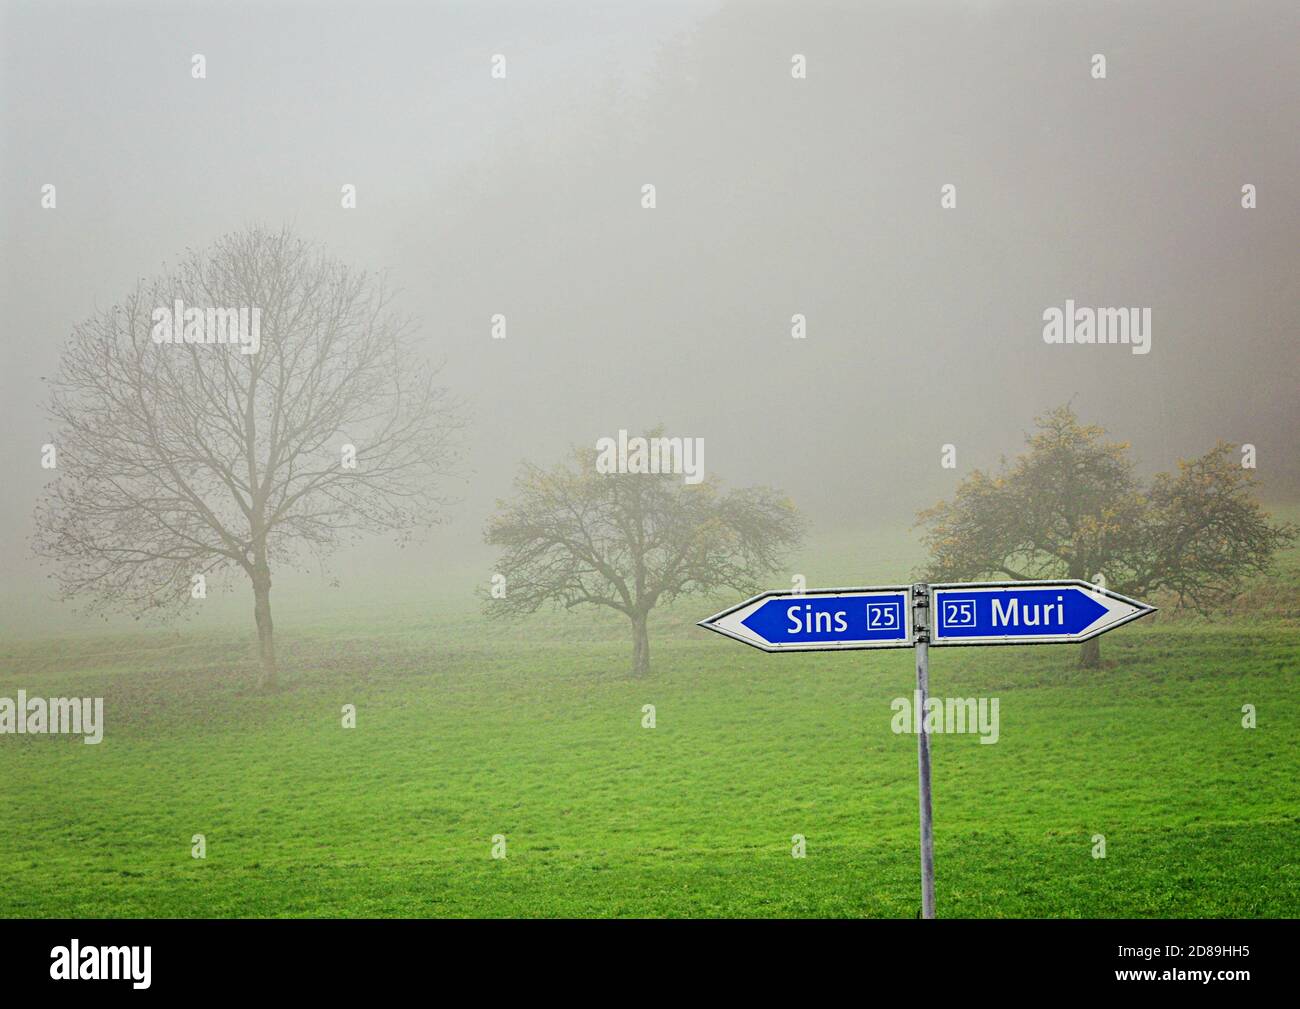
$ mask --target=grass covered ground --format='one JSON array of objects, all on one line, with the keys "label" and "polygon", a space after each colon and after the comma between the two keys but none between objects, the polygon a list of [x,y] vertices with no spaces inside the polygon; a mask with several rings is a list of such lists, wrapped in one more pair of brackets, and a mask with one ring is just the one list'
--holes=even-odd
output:
[{"label": "grass covered ground", "polygon": [[[891,732],[891,701],[913,689],[911,651],[769,656],[693,627],[721,598],[678,606],[653,625],[653,677],[628,680],[630,641],[618,620],[595,613],[539,617],[516,629],[487,622],[469,602],[431,614],[421,605],[278,623],[286,684],[270,697],[251,690],[250,631],[241,628],[7,641],[0,650],[0,695],[104,696],[107,728],[98,747],[65,737],[0,736],[0,916],[52,916],[800,915],[914,917],[919,906],[915,737]],[[1077,670],[1075,648],[945,648],[932,651],[933,694],[1000,698],[1000,742],[983,746],[976,735],[934,737],[935,838],[939,916],[1300,916],[1299,561],[1293,551],[1277,573],[1216,622],[1157,616],[1104,637],[1102,670]],[[852,584],[853,548],[828,550],[810,585]],[[342,705],[357,705],[357,728],[340,727]],[[193,834],[207,835],[207,858],[191,858]],[[807,858],[791,858],[792,834],[806,836]],[[1256,706],[1258,728],[1242,728],[1242,705]],[[506,835],[507,858],[490,857],[494,834]],[[657,728],[641,728],[644,704],[656,705]],[[1106,836],[1106,859],[1092,858],[1094,833]]]}]

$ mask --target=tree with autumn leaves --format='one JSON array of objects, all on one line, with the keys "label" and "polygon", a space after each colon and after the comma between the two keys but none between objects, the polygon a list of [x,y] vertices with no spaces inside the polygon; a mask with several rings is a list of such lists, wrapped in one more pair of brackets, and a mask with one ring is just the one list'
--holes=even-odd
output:
[{"label": "tree with autumn leaves", "polygon": [[779,568],[783,555],[801,541],[804,522],[786,494],[761,486],[724,491],[713,477],[693,485],[670,473],[604,474],[598,470],[595,450],[574,448],[569,464],[546,468],[526,464],[516,481],[514,498],[502,502],[486,528],[486,542],[504,551],[497,567],[509,581],[504,597],[486,600],[486,611],[503,619],[531,613],[548,604],[561,609],[590,605],[613,609],[629,619],[633,642],[632,676],[641,677],[650,673],[648,618],[654,608],[684,595],[727,588],[743,594],[755,592],[764,576]]},{"label": "tree with autumn leaves", "polygon": [[[1067,404],[1036,419],[1036,432],[1027,438],[1027,450],[994,475],[978,470],[960,483],[952,501],[943,501],[917,516],[931,557],[923,577],[933,582],[1070,578],[1098,581],[1119,592],[1142,598],[1162,596],[1204,614],[1240,592],[1246,579],[1268,570],[1275,554],[1294,540],[1299,529],[1292,523],[1275,524],[1254,497],[1254,471],[1243,467],[1233,446],[1221,442],[1198,458],[1179,462],[1177,473],[1160,473],[1145,485],[1137,476],[1128,443],[1109,441],[1104,427],[1083,424]],[[1090,668],[1101,661],[1097,638],[1082,644],[1081,664]]]}]

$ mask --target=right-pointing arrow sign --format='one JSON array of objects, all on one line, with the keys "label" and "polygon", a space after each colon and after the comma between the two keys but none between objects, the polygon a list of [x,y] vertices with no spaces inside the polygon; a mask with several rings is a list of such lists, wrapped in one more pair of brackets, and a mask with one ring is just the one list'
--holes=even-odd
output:
[{"label": "right-pointing arrow sign", "polygon": [[932,645],[1060,643],[1084,641],[1155,611],[1154,607],[1080,580],[1041,582],[979,583],[932,586]]}]

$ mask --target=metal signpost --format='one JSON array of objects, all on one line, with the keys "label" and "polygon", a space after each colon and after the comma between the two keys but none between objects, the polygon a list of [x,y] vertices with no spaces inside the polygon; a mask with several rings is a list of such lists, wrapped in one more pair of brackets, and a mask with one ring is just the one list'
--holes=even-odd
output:
[{"label": "metal signpost", "polygon": [[[1086,582],[1069,580],[898,586],[763,593],[699,622],[704,627],[769,652],[839,650],[912,647],[915,653],[917,702],[923,712],[929,696],[928,646],[1081,643],[1156,610],[1152,606]],[[929,738],[923,722],[917,735],[923,918],[935,917]]]}]

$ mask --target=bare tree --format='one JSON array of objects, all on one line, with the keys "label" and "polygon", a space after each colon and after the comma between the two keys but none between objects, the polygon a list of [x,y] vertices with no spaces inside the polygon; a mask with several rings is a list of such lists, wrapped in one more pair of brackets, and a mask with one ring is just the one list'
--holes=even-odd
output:
[{"label": "bare tree", "polygon": [[[36,551],[54,563],[62,597],[84,596],[92,609],[122,607],[145,612],[188,600],[193,577],[233,567],[243,570],[252,584],[263,688],[275,685],[277,673],[270,599],[273,569],[368,531],[392,532],[404,537],[437,521],[441,501],[436,488],[454,467],[461,424],[458,408],[434,381],[436,370],[411,351],[408,322],[394,314],[382,282],[350,268],[284,230],[252,228],[224,237],[207,250],[186,252],[178,267],[136,289],[120,303],[76,326],[51,385],[49,412],[56,425],[57,475],[37,509]],[[174,343],[157,342],[157,312],[171,309],[177,300],[194,310],[260,308],[260,346],[182,341],[179,319]]]},{"label": "bare tree", "polygon": [[759,578],[778,567],[782,554],[801,540],[803,522],[786,496],[758,486],[723,493],[712,478],[691,486],[672,474],[604,474],[597,472],[594,450],[574,449],[573,464],[546,470],[527,464],[516,481],[514,500],[502,503],[486,528],[486,542],[505,549],[498,568],[507,578],[505,598],[486,600],[486,612],[497,617],[533,612],[547,602],[565,608],[588,604],[608,607],[625,615],[632,625],[634,677],[649,673],[648,615],[655,606],[685,594],[727,587],[744,594],[755,591]]},{"label": "bare tree", "polygon": [[[982,578],[1043,579],[1063,576],[1091,581],[1102,575],[1110,588],[1137,596],[1158,592],[1170,593],[1176,603],[1206,612],[1240,590],[1246,576],[1267,571],[1276,552],[1295,540],[1297,529],[1292,523],[1273,524],[1253,496],[1253,474],[1234,459],[1231,447],[1221,443],[1197,459],[1180,462],[1178,475],[1158,474],[1147,488],[1137,480],[1127,443],[1107,441],[1102,426],[1082,424],[1067,404],[1036,419],[1037,433],[1027,438],[1028,450],[995,476],[976,470],[958,486],[953,502],[942,502],[918,515],[932,559],[923,577],[936,582]],[[1094,666],[1100,662],[1100,641],[1094,638],[1081,645],[1081,665]]]}]

